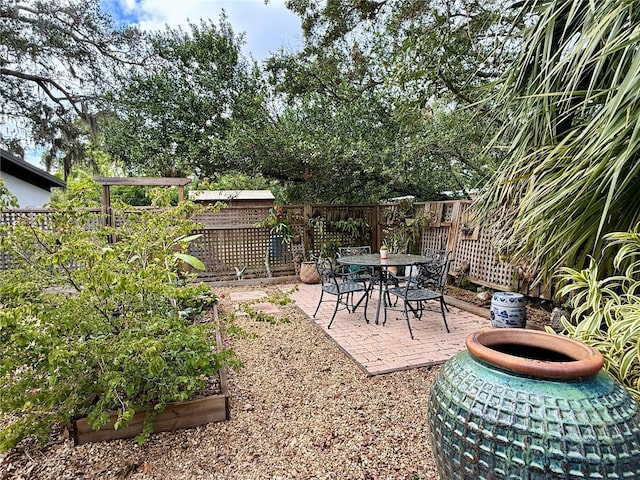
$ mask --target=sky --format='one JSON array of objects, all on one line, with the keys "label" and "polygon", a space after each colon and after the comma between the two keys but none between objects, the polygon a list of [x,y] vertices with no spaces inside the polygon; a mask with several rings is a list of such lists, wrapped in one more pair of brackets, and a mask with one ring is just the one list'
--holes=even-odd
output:
[{"label": "sky", "polygon": [[265,5],[264,0],[102,0],[102,5],[105,11],[109,12],[117,23],[138,24],[143,30],[155,30],[164,29],[165,24],[171,27],[185,26],[188,21],[199,23],[200,19],[212,19],[216,24],[223,8],[236,34],[245,33],[244,53],[248,56],[250,52],[254,59],[261,61],[267,58],[270,52],[274,52],[282,48],[289,52],[297,51],[303,42],[299,17],[285,8],[284,0],[271,0]]}]

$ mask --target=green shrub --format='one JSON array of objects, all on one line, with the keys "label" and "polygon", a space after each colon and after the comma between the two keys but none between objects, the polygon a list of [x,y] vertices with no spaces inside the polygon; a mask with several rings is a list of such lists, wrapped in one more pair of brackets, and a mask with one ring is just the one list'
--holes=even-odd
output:
[{"label": "green shrub", "polygon": [[640,226],[635,231],[614,233],[607,236],[607,248],[618,248],[613,265],[620,275],[599,279],[597,264],[592,261],[588,269],[578,271],[568,268],[562,268],[560,275],[562,281],[567,282],[559,291],[559,296],[569,296],[572,308],[572,324],[564,318],[563,323],[568,335],[593,347],[602,353],[605,361],[604,368],[623,384],[635,399],[640,402],[640,296]]},{"label": "green shrub", "polygon": [[145,430],[137,439],[143,441],[150,434],[153,415],[163,410],[167,402],[188,399],[233,356],[231,351],[216,353],[213,325],[195,320],[217,301],[207,287],[193,283],[194,276],[183,269],[186,263],[198,267],[201,262],[185,253],[194,224],[184,218],[196,207],[185,203],[167,210],[130,213],[118,212],[119,224],[117,228],[98,227],[90,213],[61,208],[49,217],[22,218],[14,228],[5,228],[0,237],[0,250],[13,259],[13,269],[0,272],[0,344],[3,353],[0,362],[0,412],[3,428],[0,432],[0,451],[9,448],[28,435],[34,434],[44,441],[57,423],[69,426],[74,418],[87,416],[96,430],[105,424],[111,411],[118,411],[117,428],[124,427],[137,409],[147,411]]}]

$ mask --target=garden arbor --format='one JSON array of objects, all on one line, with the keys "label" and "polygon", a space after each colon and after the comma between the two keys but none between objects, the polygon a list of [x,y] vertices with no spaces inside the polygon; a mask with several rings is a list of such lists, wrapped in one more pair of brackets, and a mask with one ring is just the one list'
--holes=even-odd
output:
[{"label": "garden arbor", "polygon": [[178,189],[178,201],[181,202],[184,200],[184,186],[189,184],[192,180],[188,178],[161,177],[157,178],[153,177],[95,177],[94,181],[103,186],[103,218],[106,226],[115,226],[115,220],[111,206],[111,195],[110,186],[165,186],[169,187],[176,186]]}]

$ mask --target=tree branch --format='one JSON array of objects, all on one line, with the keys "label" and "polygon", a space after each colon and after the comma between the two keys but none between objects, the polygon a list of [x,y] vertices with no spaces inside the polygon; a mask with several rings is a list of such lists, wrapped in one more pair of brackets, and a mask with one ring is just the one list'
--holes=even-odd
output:
[{"label": "tree branch", "polygon": [[[44,77],[25,73],[5,68],[0,68],[0,75],[11,76],[36,83],[46,94],[51,100],[66,110],[68,109],[63,102],[66,100],[80,118],[84,118],[84,113],[80,110],[76,104],[79,101],[73,97],[64,87],[54,80]],[[49,85],[62,92],[63,97],[58,97],[50,90]]]}]

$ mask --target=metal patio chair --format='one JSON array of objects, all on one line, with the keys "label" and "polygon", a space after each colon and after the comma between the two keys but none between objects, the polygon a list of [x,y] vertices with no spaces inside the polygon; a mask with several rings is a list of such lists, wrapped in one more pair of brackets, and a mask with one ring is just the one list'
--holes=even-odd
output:
[{"label": "metal patio chair", "polygon": [[[345,265],[341,267],[340,272],[344,280],[349,280],[363,283],[370,291],[370,284],[372,276],[372,270],[368,267],[357,265]],[[345,247],[338,247],[338,257],[371,254],[372,250],[370,246],[349,246]]]},{"label": "metal patio chair", "polygon": [[[402,286],[388,289],[388,293],[403,301],[403,315],[407,323],[412,340],[414,338],[409,318],[409,310],[416,318],[420,319],[424,309],[425,302],[438,299],[446,331],[450,332],[447,322],[445,312],[448,308],[444,299],[444,287],[446,283],[450,262],[448,259],[445,261],[421,263],[411,265],[416,268],[416,274]],[[386,308],[385,311],[385,318],[383,325],[386,323]]]},{"label": "metal patio chair", "polygon": [[[331,296],[335,296],[335,308],[331,319],[327,328],[330,328],[337,312],[341,307],[346,308],[349,313],[354,313],[363,300],[365,300],[364,311],[365,322],[369,323],[366,312],[369,298],[367,286],[361,282],[354,281],[349,279],[338,281],[339,276],[336,272],[330,259],[326,258],[314,259],[321,281],[321,295],[316,310],[312,316],[315,317],[323,301],[331,301],[324,298],[325,294]],[[354,304],[352,295],[356,292],[363,292],[362,297]]]}]

